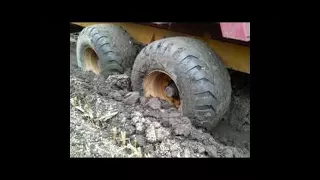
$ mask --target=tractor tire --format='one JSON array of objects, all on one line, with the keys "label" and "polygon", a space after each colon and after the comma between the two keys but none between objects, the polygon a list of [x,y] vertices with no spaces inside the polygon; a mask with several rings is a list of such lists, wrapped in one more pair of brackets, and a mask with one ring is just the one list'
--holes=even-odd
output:
[{"label": "tractor tire", "polygon": [[[203,128],[210,130],[216,126],[229,107],[231,99],[231,85],[229,73],[224,65],[210,47],[201,41],[192,38],[184,37],[172,37],[155,41],[144,48],[138,55],[133,66],[131,77],[131,82],[133,90],[140,92],[146,96],[157,97],[167,100],[172,100],[167,94],[158,91],[162,90],[171,83],[166,81],[173,81],[177,88],[180,99],[171,102],[186,116],[190,119],[194,126]],[[169,90],[175,89],[170,86]],[[172,80],[164,80],[169,78]]]},{"label": "tractor tire", "polygon": [[95,25],[89,26],[82,30],[78,38],[76,51],[77,55],[77,62],[79,67],[86,71],[92,71],[97,74],[101,74],[107,77],[111,74],[122,74],[128,69],[132,68],[133,63],[136,56],[139,51],[134,40],[124,29],[118,26],[110,24],[99,24]]}]

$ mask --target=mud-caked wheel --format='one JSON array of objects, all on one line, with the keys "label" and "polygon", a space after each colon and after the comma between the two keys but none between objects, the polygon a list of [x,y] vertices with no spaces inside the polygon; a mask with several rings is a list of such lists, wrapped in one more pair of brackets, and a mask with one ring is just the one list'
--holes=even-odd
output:
[{"label": "mud-caked wheel", "polygon": [[195,126],[205,128],[209,130],[216,126],[219,121],[226,112],[229,106],[231,99],[231,85],[229,73],[224,65],[210,47],[201,41],[192,38],[184,37],[172,37],[153,42],[144,48],[138,55],[135,60],[132,71],[131,80],[133,90],[141,92],[146,96],[158,97],[171,102],[185,115],[189,117]]},{"label": "mud-caked wheel", "polygon": [[86,71],[92,71],[97,74],[101,74],[105,76],[112,74],[121,74],[125,72],[125,70],[132,67],[134,60],[138,52],[138,50],[134,40],[124,29],[118,26],[111,24],[97,24],[95,25],[89,26],[83,29],[80,34],[77,41],[77,46],[76,50],[77,56],[77,62],[79,67]]}]

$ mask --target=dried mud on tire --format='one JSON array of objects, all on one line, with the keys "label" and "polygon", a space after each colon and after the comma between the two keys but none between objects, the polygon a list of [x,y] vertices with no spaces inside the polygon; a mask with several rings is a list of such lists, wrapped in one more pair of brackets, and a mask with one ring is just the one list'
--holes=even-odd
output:
[{"label": "dried mud on tire", "polygon": [[[149,99],[142,96],[139,93],[131,91],[130,75],[113,75],[106,78],[96,75],[92,72],[85,72],[76,66],[75,44],[70,42],[70,157],[162,157],[166,158],[173,157],[250,157],[250,84],[247,76],[239,75],[231,75],[233,88],[232,98],[230,108],[224,118],[218,125],[213,132],[207,132],[202,129],[196,129],[187,117],[183,117],[179,112],[168,103],[156,98]],[[76,36],[70,35],[71,38]]]}]

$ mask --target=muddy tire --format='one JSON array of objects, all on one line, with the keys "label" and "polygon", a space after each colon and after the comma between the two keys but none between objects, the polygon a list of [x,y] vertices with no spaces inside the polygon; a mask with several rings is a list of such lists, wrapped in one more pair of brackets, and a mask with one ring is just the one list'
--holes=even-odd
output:
[{"label": "muddy tire", "polygon": [[118,26],[110,24],[99,24],[95,25],[89,26],[82,30],[78,38],[76,51],[77,55],[77,62],[79,67],[86,71],[92,71],[97,74],[101,74],[105,76],[112,74],[120,74],[124,73],[127,68],[132,68],[133,63],[138,51],[137,47],[134,40],[131,37],[124,29]]},{"label": "muddy tire", "polygon": [[[155,90],[164,88],[156,84],[162,83],[161,77],[166,75],[154,75],[155,72],[161,72],[169,76],[175,84],[178,90],[180,103],[179,108],[185,116],[188,116],[196,127],[202,127],[210,130],[216,126],[229,107],[231,99],[231,85],[229,73],[226,68],[209,46],[198,40],[186,37],[172,37],[153,42],[144,48],[137,56],[132,70],[131,80],[133,90],[143,93],[147,96],[156,96],[168,100],[166,97],[160,97],[159,93],[147,92],[146,88]],[[155,80],[149,80],[151,76],[158,76],[153,78]]]}]

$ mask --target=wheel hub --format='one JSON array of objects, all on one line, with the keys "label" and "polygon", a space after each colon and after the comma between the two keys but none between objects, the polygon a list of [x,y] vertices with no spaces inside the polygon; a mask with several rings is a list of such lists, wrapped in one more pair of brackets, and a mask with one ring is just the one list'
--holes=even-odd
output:
[{"label": "wheel hub", "polygon": [[173,104],[176,108],[180,108],[180,102],[179,91],[175,83],[172,79],[168,74],[164,72],[159,70],[156,70],[149,73],[144,80],[143,86],[144,90],[144,95],[147,97],[157,97],[161,99],[165,100]]},{"label": "wheel hub", "polygon": [[92,48],[89,47],[85,49],[84,54],[84,62],[85,60],[87,70],[91,70],[95,73],[98,74],[102,71],[101,70],[99,62],[99,59],[96,53]]}]

